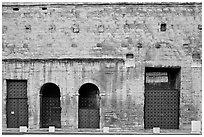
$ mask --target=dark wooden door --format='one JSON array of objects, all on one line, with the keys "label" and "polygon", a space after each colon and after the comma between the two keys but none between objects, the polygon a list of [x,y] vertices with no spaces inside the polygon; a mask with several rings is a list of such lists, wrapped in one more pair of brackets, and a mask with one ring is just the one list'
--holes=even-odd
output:
[{"label": "dark wooden door", "polygon": [[7,127],[10,128],[19,128],[19,126],[28,126],[28,112],[27,95],[27,81],[19,80],[7,80],[7,102],[6,107],[7,111]]},{"label": "dark wooden door", "polygon": [[178,90],[166,89],[165,90],[159,89],[147,89],[149,90],[145,90],[145,107],[144,113],[145,111],[144,119],[145,127],[146,129],[155,127],[159,127],[163,129],[178,129],[179,127],[179,92]]},{"label": "dark wooden door", "polygon": [[79,110],[78,114],[79,112],[78,127],[81,128],[99,128],[99,118],[100,120],[99,113],[99,101],[96,96],[95,94],[95,96],[83,97],[79,97]]},{"label": "dark wooden door", "polygon": [[167,68],[146,68],[145,71],[146,71],[145,76],[145,94],[144,115],[144,126],[146,129],[155,127],[159,127],[163,129],[178,129],[179,127],[179,106],[180,92],[179,87],[180,83],[178,83],[180,78],[179,77],[179,69]]},{"label": "dark wooden door", "polygon": [[50,126],[55,126],[56,128],[60,128],[61,126],[61,115],[60,98],[58,97],[43,97],[42,100],[42,114],[41,118],[42,122],[42,128],[48,128]]}]

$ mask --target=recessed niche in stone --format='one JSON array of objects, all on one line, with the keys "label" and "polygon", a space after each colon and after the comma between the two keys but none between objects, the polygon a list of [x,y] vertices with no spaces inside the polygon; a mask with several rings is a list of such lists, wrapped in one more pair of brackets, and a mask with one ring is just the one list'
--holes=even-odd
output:
[{"label": "recessed niche in stone", "polygon": [[129,24],[125,23],[127,24],[124,24],[124,29],[129,29]]},{"label": "recessed niche in stone", "polygon": [[2,33],[5,34],[8,28],[6,27],[8,26],[3,25],[2,29]]},{"label": "recessed niche in stone", "polygon": [[199,31],[200,30],[202,30],[202,25],[200,23],[198,26]]},{"label": "recessed niche in stone", "polygon": [[157,43],[156,42],[155,46],[158,50],[161,46],[161,44]]},{"label": "recessed niche in stone", "polygon": [[122,17],[125,17],[127,15],[124,13],[122,13]]},{"label": "recessed niche in stone", "polygon": [[128,43],[130,44],[134,43],[133,42],[132,38],[128,37],[126,38]]},{"label": "recessed niche in stone", "polygon": [[138,48],[142,48],[142,43],[138,43],[137,46]]},{"label": "recessed niche in stone", "polygon": [[193,51],[192,56],[193,59],[201,59],[201,54],[197,51]]},{"label": "recessed niche in stone", "polygon": [[126,55],[125,66],[128,67],[134,67],[135,63],[134,62],[134,54],[130,53],[127,53]]},{"label": "recessed niche in stone", "polygon": [[162,23],[160,27],[161,32],[162,31],[166,31],[166,24],[164,23]]},{"label": "recessed niche in stone", "polygon": [[72,28],[73,33],[79,33],[79,25],[78,24],[74,24]]},{"label": "recessed niche in stone", "polygon": [[189,46],[189,44],[183,44],[184,49],[185,48],[188,48]]},{"label": "recessed niche in stone", "polygon": [[77,47],[77,44],[74,43],[70,46],[73,47]]},{"label": "recessed niche in stone", "polygon": [[28,48],[28,44],[24,43],[23,46],[23,48]]},{"label": "recessed niche in stone", "polygon": [[52,23],[49,27],[49,31],[52,32],[54,32],[56,30],[56,26],[53,24]]},{"label": "recessed niche in stone", "polygon": [[19,8],[15,7],[14,6],[13,11],[19,11]]},{"label": "recessed niche in stone", "polygon": [[31,25],[25,25],[25,28],[26,32],[30,32],[31,30]]},{"label": "recessed niche in stone", "polygon": [[98,31],[99,33],[103,33],[104,31],[104,25],[99,25],[98,27]]},{"label": "recessed niche in stone", "polygon": [[121,45],[121,47],[128,47],[128,44],[124,42],[122,42]]},{"label": "recessed niche in stone", "polygon": [[103,44],[102,43],[98,43],[97,42],[96,47],[102,47]]}]

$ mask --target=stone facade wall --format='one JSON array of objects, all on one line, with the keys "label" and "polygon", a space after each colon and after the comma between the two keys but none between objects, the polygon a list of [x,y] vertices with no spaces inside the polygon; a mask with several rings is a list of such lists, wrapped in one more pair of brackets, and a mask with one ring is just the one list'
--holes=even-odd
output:
[{"label": "stone facade wall", "polygon": [[[148,4],[131,4],[127,5],[117,4],[96,4],[92,5],[86,4],[15,4],[4,3],[2,9],[2,27],[3,31],[2,38],[3,46],[2,50],[3,65],[2,63],[3,115],[3,128],[6,128],[6,79],[28,79],[28,85],[29,123],[29,128],[39,128],[39,99],[40,89],[42,85],[48,82],[53,82],[59,86],[61,93],[61,102],[62,112],[61,116],[62,128],[78,128],[78,91],[81,85],[88,82],[94,83],[100,90],[101,103],[100,114],[101,115],[100,124],[101,128],[106,126],[117,129],[125,129],[144,128],[144,81],[145,67],[181,67],[180,80],[180,129],[185,128],[185,125],[189,125],[191,120],[201,120],[201,104],[197,99],[201,100],[201,77],[197,78],[196,76],[200,76],[201,71],[191,66],[195,60],[201,61],[202,33],[201,4]],[[133,54],[133,58],[131,61],[125,57],[127,53]],[[161,24],[166,24],[166,31],[161,31]]]},{"label": "stone facade wall", "polygon": [[[135,94],[128,99],[134,98],[134,100],[129,100],[128,104],[127,102],[126,96],[130,96],[130,91],[125,92],[124,85],[126,79],[125,74],[124,62],[120,60],[96,60],[92,61],[88,60],[75,61],[69,60],[60,61],[56,60],[51,60],[43,62],[41,61],[22,61],[18,62],[14,61],[4,62],[3,67],[3,118],[3,126],[5,129],[6,125],[6,79],[24,79],[28,80],[28,86],[27,91],[29,111],[29,128],[39,128],[40,112],[39,110],[40,106],[40,90],[43,84],[50,82],[57,84],[59,86],[61,95],[61,105],[62,109],[61,118],[62,128],[78,128],[78,91],[81,86],[85,83],[93,83],[99,88],[101,100],[100,104],[101,126],[111,126],[115,127],[120,125],[116,124],[112,118],[113,114],[115,119],[119,119],[116,121],[125,125],[124,123],[131,123],[127,119],[123,120],[124,124],[119,120],[123,118],[124,113],[126,114],[125,118],[129,117],[130,118],[134,116],[132,122],[142,123],[141,122],[143,115],[140,114],[141,112],[137,114],[138,119],[134,119],[136,113],[132,110],[142,111],[142,109],[136,107],[141,107],[139,102],[134,101],[139,95]],[[139,87],[139,83],[134,85]],[[135,93],[138,90],[134,90]]]},{"label": "stone facade wall", "polygon": [[[55,58],[78,57],[101,57],[105,56],[116,57],[120,57],[129,52],[133,52],[143,57],[142,59],[152,59],[146,54],[150,49],[154,50],[154,46],[158,43],[168,43],[167,50],[177,50],[182,56],[186,51],[186,54],[191,56],[201,51],[201,33],[200,26],[202,30],[201,15],[201,4],[179,5],[144,5],[83,5],[38,5],[28,5],[10,6],[5,4],[2,8],[3,42],[3,58]],[[164,23],[166,24],[166,31],[160,31],[160,25]],[[142,46],[141,53],[136,52],[138,49],[138,44]],[[171,56],[163,55],[164,58],[171,58]]]},{"label": "stone facade wall", "polygon": [[[195,65],[197,66],[192,66],[192,77],[193,75],[192,80],[193,80],[192,85],[193,91],[192,89],[193,96],[194,103],[193,101],[193,103],[195,107],[193,110],[195,111],[195,115],[197,116],[197,120],[200,120],[201,122],[202,118],[202,69],[201,65]],[[196,109],[198,110],[195,110]]]}]

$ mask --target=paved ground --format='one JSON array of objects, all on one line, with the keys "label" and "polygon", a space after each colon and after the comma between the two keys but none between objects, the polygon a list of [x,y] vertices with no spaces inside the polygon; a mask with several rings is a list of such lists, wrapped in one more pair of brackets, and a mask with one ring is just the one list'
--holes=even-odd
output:
[{"label": "paved ground", "polygon": [[[49,133],[48,130],[49,129],[32,130],[28,130],[28,132],[26,133],[21,133],[20,134],[19,129],[14,129],[12,130],[3,130],[2,134],[5,135],[9,135],[24,134],[59,134],[76,135],[151,135],[153,134],[152,130],[147,130],[129,131],[124,131],[120,132],[112,131],[108,133],[104,133],[101,131],[89,131],[91,130],[78,131],[57,129],[55,132],[56,133]],[[191,131],[189,130],[161,130],[161,133],[159,134],[170,135],[187,135],[192,134],[196,135],[200,135],[203,133],[191,133]]]}]

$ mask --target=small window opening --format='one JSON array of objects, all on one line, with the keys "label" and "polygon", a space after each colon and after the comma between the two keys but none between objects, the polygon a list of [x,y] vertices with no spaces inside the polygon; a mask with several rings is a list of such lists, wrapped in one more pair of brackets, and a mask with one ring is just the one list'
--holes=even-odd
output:
[{"label": "small window opening", "polygon": [[126,59],[133,59],[134,57],[135,56],[131,53],[127,53],[129,54],[126,54]]},{"label": "small window opening", "polygon": [[166,31],[166,25],[167,24],[163,23],[162,22],[160,30],[162,31]]},{"label": "small window opening", "polygon": [[47,7],[42,7],[42,10],[47,10]]},{"label": "small window opening", "polygon": [[19,8],[15,7],[14,9],[13,7],[13,11],[19,11]]}]

